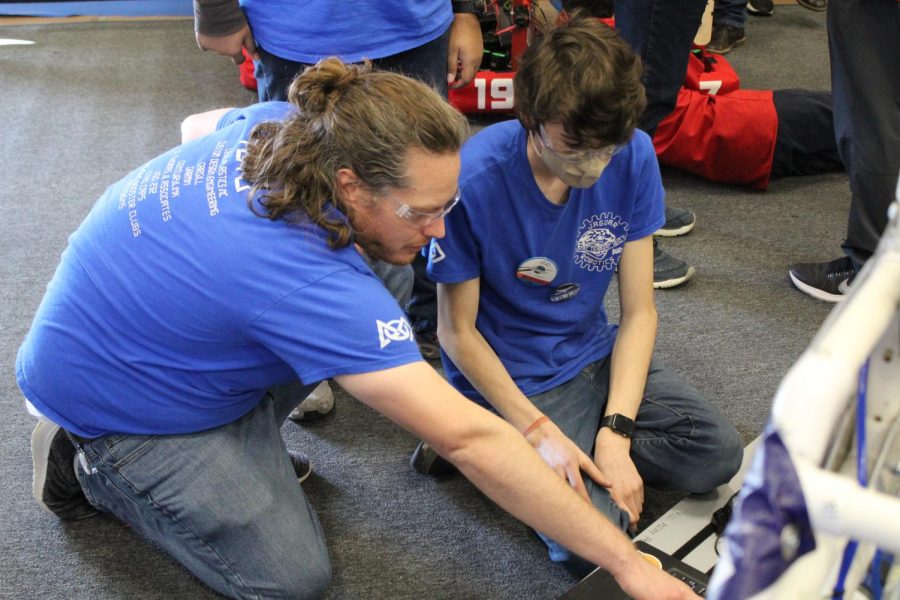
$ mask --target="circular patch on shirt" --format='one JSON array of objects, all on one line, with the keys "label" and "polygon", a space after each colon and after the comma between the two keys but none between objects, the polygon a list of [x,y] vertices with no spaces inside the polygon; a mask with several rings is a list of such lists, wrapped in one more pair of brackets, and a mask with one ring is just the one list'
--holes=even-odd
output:
[{"label": "circular patch on shirt", "polygon": [[571,299],[579,293],[580,289],[579,284],[573,283],[567,283],[555,288],[550,295],[550,301],[556,303],[565,301]]},{"label": "circular patch on shirt", "polygon": [[531,257],[519,264],[516,271],[516,275],[520,282],[530,286],[546,286],[556,277],[558,269],[556,264],[548,258],[544,257]]}]

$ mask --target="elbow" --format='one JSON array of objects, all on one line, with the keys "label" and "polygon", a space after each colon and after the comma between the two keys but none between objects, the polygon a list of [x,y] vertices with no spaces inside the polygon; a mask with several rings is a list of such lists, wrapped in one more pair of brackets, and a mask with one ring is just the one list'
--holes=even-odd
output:
[{"label": "elbow", "polygon": [[197,115],[191,115],[183,120],[180,127],[181,135],[181,143],[183,144],[193,140],[201,136],[198,130]]}]

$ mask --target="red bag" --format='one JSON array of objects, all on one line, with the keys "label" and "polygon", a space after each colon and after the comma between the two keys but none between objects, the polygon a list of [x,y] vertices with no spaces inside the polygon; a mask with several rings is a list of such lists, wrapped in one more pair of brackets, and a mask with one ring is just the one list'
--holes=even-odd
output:
[{"label": "red bag", "polygon": [[246,88],[253,91],[257,91],[257,84],[254,73],[254,64],[252,59],[244,48],[243,53],[245,60],[239,67],[239,73],[240,83]]},{"label": "red bag", "polygon": [[690,58],[686,81],[679,93],[675,108],[657,127],[653,140],[660,163],[690,172],[712,181],[748,185],[764,191],[768,186],[774,153],[778,122],[771,91],[740,90],[738,76],[722,56],[709,57],[701,51]]}]

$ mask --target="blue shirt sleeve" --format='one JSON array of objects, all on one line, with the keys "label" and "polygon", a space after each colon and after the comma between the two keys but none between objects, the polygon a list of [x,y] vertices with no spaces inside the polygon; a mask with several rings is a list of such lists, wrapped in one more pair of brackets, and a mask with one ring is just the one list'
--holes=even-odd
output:
[{"label": "blue shirt sleeve", "polygon": [[367,274],[348,268],[335,271],[308,285],[293,291],[268,308],[254,320],[248,333],[291,366],[304,383],[311,383],[338,375],[371,372],[422,360],[411,328],[397,302],[387,291],[374,274]]},{"label": "blue shirt sleeve", "polygon": [[628,241],[633,241],[650,235],[662,226],[665,222],[665,215],[664,192],[657,158],[649,137],[643,131],[637,130],[632,145],[634,156],[637,186],[634,195],[634,207],[631,217],[628,235]]}]

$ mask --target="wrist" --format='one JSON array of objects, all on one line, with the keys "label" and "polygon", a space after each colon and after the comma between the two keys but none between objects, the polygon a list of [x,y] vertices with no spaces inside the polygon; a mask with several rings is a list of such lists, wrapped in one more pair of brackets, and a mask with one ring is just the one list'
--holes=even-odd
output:
[{"label": "wrist", "polygon": [[545,415],[541,415],[535,419],[532,423],[523,429],[522,432],[523,437],[527,437],[545,423],[550,421],[549,417]]},{"label": "wrist", "polygon": [[629,439],[633,436],[635,428],[635,422],[632,418],[620,413],[612,413],[603,417],[600,424],[600,429],[608,429],[620,436]]},{"label": "wrist", "polygon": [[640,572],[642,558],[633,543],[623,534],[624,542],[617,546],[615,550],[611,552],[607,564],[601,565],[617,579],[630,577]]},{"label": "wrist", "polygon": [[631,442],[631,438],[625,437],[613,431],[607,427],[601,427],[597,434],[595,441],[595,445],[597,449],[601,449],[605,452],[616,451],[621,451],[627,454],[630,452]]}]

